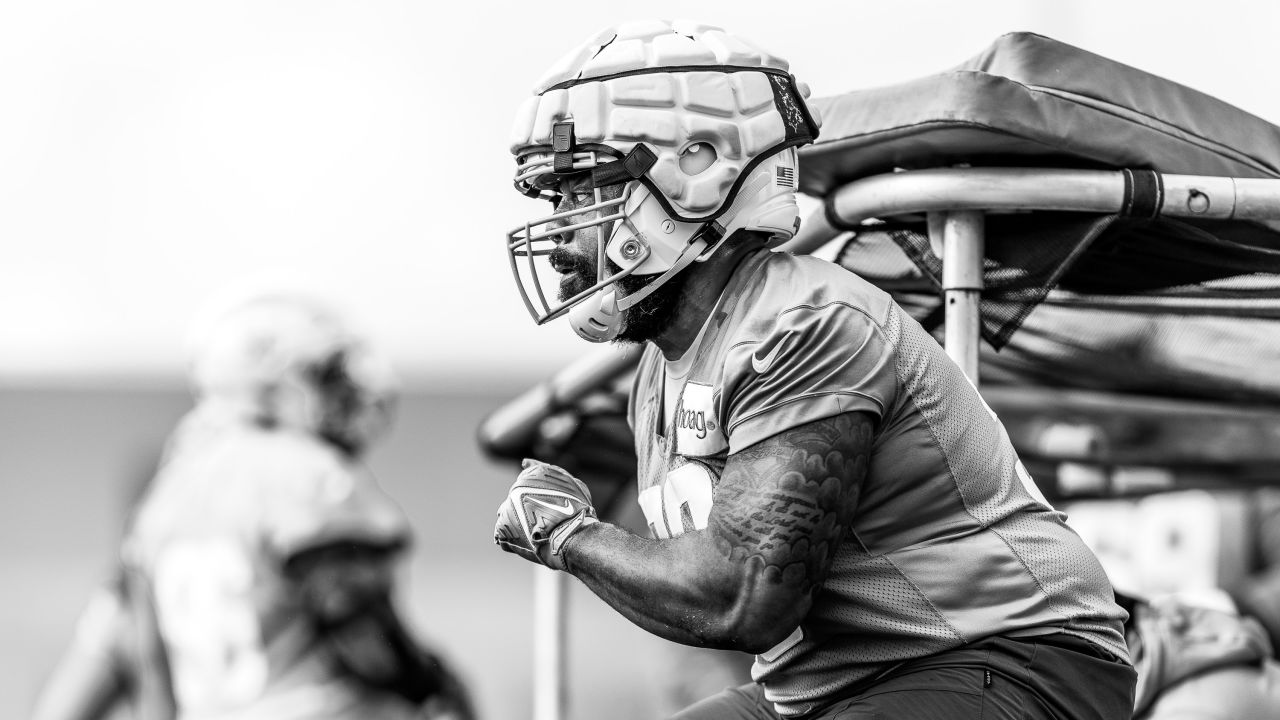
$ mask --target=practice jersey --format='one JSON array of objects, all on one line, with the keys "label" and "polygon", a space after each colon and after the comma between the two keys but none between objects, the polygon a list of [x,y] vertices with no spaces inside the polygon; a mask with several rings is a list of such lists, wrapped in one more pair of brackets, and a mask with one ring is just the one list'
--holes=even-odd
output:
[{"label": "practice jersey", "polygon": [[314,622],[283,573],[285,559],[301,551],[344,540],[396,545],[408,541],[407,522],[397,505],[379,489],[366,470],[318,439],[301,433],[256,428],[239,423],[203,423],[198,410],[179,428],[163,466],[137,511],[125,547],[126,560],[144,572],[153,590],[156,618],[170,668],[174,695],[182,719],[354,718],[371,716],[370,702],[385,703],[343,678],[318,637]]},{"label": "practice jersey", "polygon": [[806,713],[903,662],[950,649],[987,636],[1070,632],[1127,659],[1121,627],[1125,617],[1097,560],[1033,486],[998,419],[940,345],[882,291],[832,262],[763,250],[741,261],[695,345],[671,369],[655,346],[647,348],[637,372],[628,415],[636,436],[639,500],[654,537],[669,537],[705,527],[727,457],[789,428],[856,410],[874,418],[873,447],[850,529],[807,616],[786,641],[757,657],[752,673],[782,715]]}]

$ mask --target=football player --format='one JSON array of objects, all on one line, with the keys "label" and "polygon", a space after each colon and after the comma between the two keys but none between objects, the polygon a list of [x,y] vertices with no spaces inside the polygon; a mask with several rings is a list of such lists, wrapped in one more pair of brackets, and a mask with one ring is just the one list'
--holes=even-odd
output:
[{"label": "football player", "polygon": [[395,570],[411,539],[405,517],[361,463],[361,455],[387,425],[395,392],[390,372],[330,308],[314,298],[292,293],[258,293],[233,304],[204,325],[196,337],[192,374],[198,402],[170,437],[160,469],[136,509],[125,540],[119,580],[90,603],[71,647],[46,687],[35,716],[47,720],[100,717],[121,700],[132,697],[142,718],[445,718],[468,720],[472,711],[460,681],[436,656],[413,638],[392,603]]},{"label": "football player", "polygon": [[1128,718],[1135,682],[1121,626],[1125,617],[1097,560],[1032,484],[998,420],[942,348],[884,293],[832,262],[770,251],[796,231],[796,148],[815,139],[820,125],[784,60],[721,28],[689,22],[650,21],[608,28],[571,52],[542,79],[516,119],[512,138],[517,190],[553,203],[554,211],[507,234],[510,263],[527,308],[539,324],[563,315],[585,340],[646,343],[628,406],[638,459],[639,502],[650,525],[647,539],[598,519],[585,485],[557,466],[529,458],[499,509],[494,539],[505,550],[577,577],[628,619],[659,636],[684,644],[752,652],[754,683],[727,690],[679,712],[678,718],[880,717],[885,718]]}]

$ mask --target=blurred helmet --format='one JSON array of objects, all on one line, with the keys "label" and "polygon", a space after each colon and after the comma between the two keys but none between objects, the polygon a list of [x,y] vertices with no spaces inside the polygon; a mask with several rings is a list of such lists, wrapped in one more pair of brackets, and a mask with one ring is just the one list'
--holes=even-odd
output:
[{"label": "blurred helmet", "polygon": [[[515,186],[524,194],[558,203],[563,180],[585,181],[595,192],[594,204],[536,219],[507,233],[511,267],[527,309],[539,325],[569,312],[574,330],[590,341],[614,338],[621,326],[621,311],[631,307],[695,260],[706,257],[738,229],[762,231],[781,241],[790,238],[798,227],[796,148],[817,138],[819,122],[804,103],[809,91],[789,74],[787,62],[720,28],[684,21],[645,21],[606,29],[563,58],[540,82],[517,114],[510,146],[517,163]],[[553,303],[542,287],[552,275],[534,259],[549,254],[564,233],[595,227],[599,241],[596,284],[572,297]],[[642,291],[617,299],[613,286],[619,278],[630,275],[655,276]],[[620,197],[604,201],[601,188],[621,186]],[[621,269],[610,273],[605,258]]]},{"label": "blurred helmet", "polygon": [[265,292],[242,297],[203,321],[192,335],[192,378],[201,407],[220,416],[268,427],[284,427],[312,433],[350,453],[359,453],[388,427],[395,397],[395,381],[388,365],[373,354],[363,340],[352,333],[336,311],[317,298],[290,292]]}]

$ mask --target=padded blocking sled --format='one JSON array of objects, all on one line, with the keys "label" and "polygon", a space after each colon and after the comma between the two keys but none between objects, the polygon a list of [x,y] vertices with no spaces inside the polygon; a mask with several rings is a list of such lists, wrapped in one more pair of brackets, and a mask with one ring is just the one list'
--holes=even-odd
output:
[{"label": "padded blocking sled", "polygon": [[959,165],[1015,167],[1074,167],[1150,169],[1168,173],[1256,178],[1280,178],[1280,128],[1205,93],[1034,33],[1010,33],[999,38],[983,52],[950,71],[904,83],[812,100],[825,120],[817,143],[802,150],[800,189],[809,195],[824,196],[851,179],[893,170]]}]

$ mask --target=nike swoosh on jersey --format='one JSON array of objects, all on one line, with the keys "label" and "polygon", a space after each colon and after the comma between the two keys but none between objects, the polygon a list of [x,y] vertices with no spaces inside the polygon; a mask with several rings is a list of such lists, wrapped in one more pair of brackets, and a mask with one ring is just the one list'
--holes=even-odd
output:
[{"label": "nike swoosh on jersey", "polygon": [[751,364],[754,371],[759,375],[765,374],[771,367],[787,337],[791,334],[791,331],[786,331],[762,358],[758,351],[751,356]]}]

